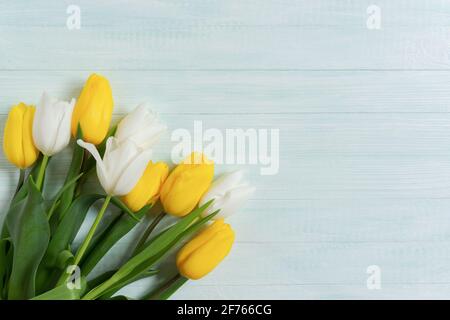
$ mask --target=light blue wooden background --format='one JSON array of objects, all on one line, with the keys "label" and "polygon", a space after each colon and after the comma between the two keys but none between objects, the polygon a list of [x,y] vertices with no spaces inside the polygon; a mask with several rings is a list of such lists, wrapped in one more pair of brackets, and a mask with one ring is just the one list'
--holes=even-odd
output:
[{"label": "light blue wooden background", "polygon": [[[245,210],[230,220],[237,233],[237,241],[231,254],[214,273],[197,282],[189,282],[174,298],[272,299],[405,298],[450,298],[450,0],[314,0],[306,1],[272,0],[86,1],[0,1],[0,109],[2,126],[9,107],[21,100],[36,104],[43,89],[63,99],[77,96],[85,78],[94,71],[107,75],[112,83],[118,115],[130,110],[139,102],[148,101],[172,129],[184,127],[192,130],[193,120],[203,120],[205,127],[230,128],[280,128],[280,172],[273,176],[260,176],[256,167],[248,166],[249,178],[259,189]],[[0,164],[0,199],[5,207],[17,180],[14,169],[2,156]],[[377,264],[381,269],[382,290],[367,290],[366,267]],[[66,26],[68,4],[77,4],[81,9],[81,30],[69,31]],[[370,30],[366,28],[367,8],[371,3],[381,7],[381,30]],[[155,156],[166,160],[172,144],[167,136]],[[61,165],[52,169],[56,180],[64,175],[65,167]],[[132,294],[146,285],[139,284],[129,290]],[[59,160],[67,164],[67,154]],[[125,239],[123,248],[133,239]]]}]

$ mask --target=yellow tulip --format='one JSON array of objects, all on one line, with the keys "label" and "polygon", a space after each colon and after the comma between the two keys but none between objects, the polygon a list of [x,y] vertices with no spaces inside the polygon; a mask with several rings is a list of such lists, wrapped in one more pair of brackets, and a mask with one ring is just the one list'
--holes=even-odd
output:
[{"label": "yellow tulip", "polygon": [[214,173],[214,166],[213,162],[207,159],[206,156],[200,153],[193,153],[181,163],[173,170],[165,182],[160,193],[160,198],[165,212],[180,217],[184,216],[192,211],[197,205],[202,196],[208,189],[212,181]]},{"label": "yellow tulip", "polygon": [[224,223],[223,219],[216,220],[216,221],[186,244],[179,252],[177,256],[176,263],[179,271],[182,276],[194,280],[201,278],[213,270],[229,253],[233,244],[235,237],[234,232],[229,224]]},{"label": "yellow tulip", "polygon": [[12,108],[9,113],[4,130],[3,149],[6,156],[9,161],[19,168],[24,169],[32,165],[38,157],[39,153],[33,142],[32,131],[35,108],[34,106],[28,106],[24,103],[20,103]]},{"label": "yellow tulip", "polygon": [[113,108],[113,102],[112,91],[108,80],[104,77],[93,73],[87,80],[77,101],[73,111],[71,129],[74,136],[76,135],[78,124],[80,124],[83,134],[83,140],[96,145],[103,141],[108,131],[111,120]]},{"label": "yellow tulip", "polygon": [[153,163],[150,161],[146,168],[144,173],[140,179],[131,192],[126,195],[122,197],[122,201],[133,211],[139,211],[143,207],[148,204],[154,204],[158,200],[161,187],[166,179],[169,171],[167,163],[161,162]]}]

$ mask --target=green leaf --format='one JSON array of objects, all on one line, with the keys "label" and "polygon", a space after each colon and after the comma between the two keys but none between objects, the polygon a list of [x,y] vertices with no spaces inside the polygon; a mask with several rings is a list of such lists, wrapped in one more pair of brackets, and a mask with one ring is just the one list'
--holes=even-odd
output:
[{"label": "green leaf", "polygon": [[133,219],[137,222],[140,222],[140,219],[117,197],[113,197],[111,200],[111,201],[113,204],[124,212],[126,213]]},{"label": "green leaf", "polygon": [[118,295],[120,296],[115,296],[110,299],[111,300],[136,300],[132,298],[124,295]]},{"label": "green leaf", "polygon": [[[28,193],[28,183],[29,182],[24,182],[20,188],[16,191],[11,201],[10,206],[6,215],[2,229],[1,238],[2,240],[10,237],[6,221],[9,215],[15,216],[18,214],[14,211],[20,209],[15,205],[24,199],[25,199]],[[28,181],[29,177],[33,177],[34,180],[38,174],[39,169],[42,161],[42,154],[36,162],[32,168],[29,175],[25,181]]]},{"label": "green leaf", "polygon": [[[116,270],[109,270],[93,279],[87,282],[87,290],[90,290],[96,287],[106,281],[116,272],[117,272],[117,268]],[[125,285],[131,284],[132,282],[152,276],[156,275],[160,271],[156,270],[149,270],[148,272],[144,273],[138,277],[130,279],[129,280]],[[125,286],[117,286],[113,288],[112,288],[103,295],[102,295],[101,299],[108,299],[115,293],[119,290]]]},{"label": "green leaf", "polygon": [[59,225],[57,227],[51,240],[41,265],[38,270],[37,283],[38,292],[46,291],[57,279],[60,272],[58,269],[58,259],[60,258],[60,254],[68,248],[74,239],[80,228],[90,207],[98,200],[105,197],[104,195],[96,194],[88,195],[82,195],[75,199],[67,211]]},{"label": "green leaf", "polygon": [[46,251],[50,236],[50,230],[45,211],[42,195],[41,195],[31,177],[28,181],[28,197],[16,204],[22,208],[17,211],[15,216],[11,215],[7,216],[7,221],[8,229],[10,233],[14,252],[12,268],[8,288],[8,299],[27,299],[35,296],[35,278],[38,267]]},{"label": "green leaf", "polygon": [[[2,283],[0,279],[0,298],[7,297],[7,281],[11,272],[12,264],[13,250],[12,245],[10,242],[10,235],[6,221],[7,221],[9,216],[14,217],[18,217],[18,210],[21,210],[21,205],[17,205],[22,203],[27,196],[28,192],[28,182],[29,177],[33,177],[35,179],[38,174],[39,169],[41,165],[42,159],[42,154],[32,168],[26,180],[16,191],[11,201],[8,211],[4,220],[0,240],[6,240],[8,245],[2,249],[6,250],[2,252],[3,257],[0,260],[0,273],[4,273],[0,278],[4,278]],[[1,245],[4,246],[5,242]]]},{"label": "green leaf", "polygon": [[150,277],[155,276],[160,271],[156,270],[151,270],[135,275],[131,276],[123,281],[113,286],[103,293],[99,299],[103,300],[111,298],[116,292],[128,285],[140,280]]},{"label": "green leaf", "polygon": [[6,294],[4,292],[6,285],[8,270],[8,263],[9,265],[8,257],[8,252],[10,245],[10,240],[8,239],[1,239],[0,242],[0,300],[6,298]]},{"label": "green leaf", "polygon": [[[170,227],[145,244],[144,248],[140,252],[125,263],[111,278],[89,292],[88,292],[84,298],[89,299],[97,298],[109,289],[125,280],[144,272],[149,269],[180,240],[189,233],[185,232],[188,228],[213,201],[209,201],[186,216],[174,225]],[[205,223],[214,216],[209,214],[207,217],[202,219],[201,222]]]},{"label": "green leaf", "polygon": [[204,217],[195,223],[190,226],[178,237],[180,238],[184,238],[197,232],[210,220],[219,213],[220,209],[218,210],[217,210],[205,217]]},{"label": "green leaf", "polygon": [[184,277],[179,274],[177,274],[174,278],[170,279],[166,284],[159,288],[155,291],[141,298],[143,300],[166,300],[172,296],[178,289],[188,281],[188,279]]},{"label": "green leaf", "polygon": [[101,284],[110,278],[117,270],[118,269],[114,270],[110,270],[103,273],[92,279],[87,282],[87,291],[89,291]]},{"label": "green leaf", "polygon": [[21,186],[14,196],[11,202],[10,207],[11,208],[22,200],[25,199],[28,193],[29,186],[28,182],[31,176],[34,182],[38,175],[39,169],[40,169],[43,157],[41,155],[33,166],[27,178],[25,183]]},{"label": "green leaf", "polygon": [[[66,212],[70,206],[74,197],[76,187],[77,183],[68,184],[72,181],[80,174],[84,156],[84,149],[76,143],[76,139],[83,139],[82,129],[80,125],[78,125],[76,137],[74,144],[74,149],[70,166],[65,179],[64,186],[69,185],[60,196],[60,202],[55,211],[56,215],[56,220],[59,221],[63,218]],[[78,179],[74,180],[77,181]]]},{"label": "green leaf", "polygon": [[65,250],[61,252],[60,253],[58,256],[56,264],[57,264],[57,268],[64,270],[67,266],[73,262],[74,258],[74,257],[73,253],[69,250]]},{"label": "green leaf", "polygon": [[59,254],[71,244],[79,230],[83,222],[90,207],[98,200],[105,197],[104,195],[96,194],[88,194],[86,195],[81,195],[73,202],[60,224],[55,231],[55,233],[50,242],[46,257],[47,266],[55,266]]},{"label": "green leaf", "polygon": [[[174,278],[169,280],[166,284],[142,298],[146,300],[150,299],[155,300],[166,300],[172,296],[182,285],[188,281],[188,279],[181,276],[182,275],[177,274]],[[188,236],[196,233],[210,220],[221,210],[216,210],[216,211],[198,221],[190,226],[173,241],[171,246],[174,246],[183,239],[188,237]],[[161,258],[168,251],[165,251],[156,256],[156,258]]]},{"label": "green leaf", "polygon": [[166,300],[170,298],[176,291],[188,281],[188,279],[183,277],[178,278],[175,282],[171,283],[170,287],[165,290],[158,295],[159,296],[152,297],[152,299],[162,300]]},{"label": "green leaf", "polygon": [[10,234],[7,223],[8,217],[15,217],[18,215],[17,211],[21,210],[22,203],[24,202],[27,196],[28,192],[28,183],[24,184],[15,195],[12,200],[5,217],[3,226],[2,231],[1,239],[6,239],[10,237]]},{"label": "green leaf", "polygon": [[[220,211],[218,210],[207,216],[192,224],[182,232],[176,236],[174,238],[171,242],[166,245],[163,249],[156,253],[154,255],[144,259],[142,263],[137,267],[126,277],[120,281],[118,286],[124,286],[123,282],[130,278],[137,277],[148,268],[152,267],[156,263],[162,258],[174,247],[182,240],[193,234],[197,232],[210,220]],[[159,235],[160,237],[163,233]]]},{"label": "green leaf", "polygon": [[[110,224],[104,231],[99,238],[96,239],[92,246],[90,246],[85,256],[80,265],[84,275],[88,275],[97,264],[116,243],[131,230],[135,227],[138,222],[126,214],[122,213],[119,217]],[[138,218],[142,218],[148,211],[151,206],[147,206],[135,213]]]},{"label": "green leaf", "polygon": [[61,202],[60,200],[65,191],[69,190],[68,189],[73,187],[73,186],[83,174],[84,173],[81,173],[74,178],[63,185],[53,200],[52,204],[48,212],[48,218],[50,219],[58,205],[62,203]]},{"label": "green leaf", "polygon": [[72,289],[68,288],[67,284],[65,283],[50,290],[44,293],[33,298],[32,300],[79,300],[85,290],[86,286],[86,281],[83,276],[81,279],[81,288],[79,289],[74,288]]}]

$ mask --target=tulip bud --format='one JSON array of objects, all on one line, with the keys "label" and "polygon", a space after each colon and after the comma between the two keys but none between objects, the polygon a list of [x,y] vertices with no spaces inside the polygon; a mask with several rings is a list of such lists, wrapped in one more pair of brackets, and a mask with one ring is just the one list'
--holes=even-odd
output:
[{"label": "tulip bud", "polygon": [[209,226],[186,244],[178,253],[176,261],[177,267],[181,275],[192,280],[196,280],[201,278],[213,270],[229,253],[233,244],[235,237],[234,232],[229,224],[225,224],[222,218]]},{"label": "tulip bud", "polygon": [[83,135],[83,139],[87,142],[97,145],[103,141],[107,134],[111,120],[113,108],[113,102],[112,91],[109,82],[106,78],[96,74],[92,74],[88,79],[80,95],[73,111],[72,122],[71,126],[73,135],[76,135],[78,124],[80,124]]},{"label": "tulip bud", "polygon": [[71,102],[59,101],[50,97],[47,93],[44,92],[40,102],[37,106],[33,123],[33,138],[36,146],[45,156],[51,156],[65,148],[70,141],[71,120],[73,108],[76,100],[72,98]]},{"label": "tulip bud", "polygon": [[255,188],[250,186],[247,184],[242,182],[243,176],[243,171],[236,171],[235,172],[224,174],[214,181],[209,189],[202,198],[198,204],[201,206],[211,200],[214,199],[213,203],[202,213],[202,216],[206,216],[220,209],[219,213],[214,218],[216,219],[225,218],[233,214],[241,208],[254,192]]},{"label": "tulip bud", "polygon": [[27,106],[23,102],[12,108],[9,113],[4,130],[3,149],[6,156],[9,161],[19,168],[24,169],[32,165],[38,157],[39,153],[38,149],[35,147],[32,135],[33,120],[35,111],[35,106]]},{"label": "tulip bud", "polygon": [[163,162],[158,162],[154,164],[150,161],[146,168],[144,173],[140,179],[131,192],[126,195],[122,197],[122,201],[134,212],[138,211],[146,205],[153,204],[158,200],[161,187],[166,179],[168,175],[169,170],[167,164]]},{"label": "tulip bud", "polygon": [[128,139],[132,140],[135,144],[141,148],[146,149],[152,147],[159,139],[162,133],[166,130],[166,126],[160,122],[156,114],[147,109],[145,105],[140,105],[121,120],[117,127],[115,135],[119,143],[120,143]]},{"label": "tulip bud", "polygon": [[214,166],[213,162],[207,159],[205,155],[194,152],[175,168],[171,173],[165,182],[161,190],[160,196],[161,202],[164,208],[165,212],[180,217],[184,216],[195,208],[200,199],[210,186],[214,173]]}]

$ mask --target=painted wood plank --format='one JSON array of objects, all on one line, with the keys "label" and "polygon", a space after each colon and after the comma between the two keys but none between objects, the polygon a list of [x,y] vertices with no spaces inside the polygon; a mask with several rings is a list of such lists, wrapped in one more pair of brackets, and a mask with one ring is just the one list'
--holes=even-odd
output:
[{"label": "painted wood plank", "polygon": [[[446,268],[449,257],[448,242],[424,243],[392,243],[388,245],[383,243],[315,244],[305,246],[301,244],[250,244],[236,243],[235,249],[211,276],[200,279],[199,284],[213,284],[217,283],[238,285],[247,284],[291,284],[296,283],[315,284],[326,283],[331,284],[348,283],[359,284],[366,286],[367,275],[366,270],[369,265],[378,265],[381,269],[384,283],[421,283],[450,282],[450,271]],[[252,270],[249,274],[241,270]]]},{"label": "painted wood plank", "polygon": [[[227,285],[231,286],[286,285],[358,285],[363,289],[367,289],[366,282],[368,277],[367,270],[369,266],[376,265],[381,269],[382,284],[411,284],[416,285],[423,284],[450,283],[450,271],[446,268],[449,257],[449,241],[440,242],[402,243],[319,243],[305,245],[300,243],[235,243],[229,256],[209,275],[197,281],[197,285]],[[169,262],[163,264],[162,274],[170,274],[174,272],[173,262]],[[128,248],[126,244],[123,249]]]},{"label": "painted wood plank", "polygon": [[[193,25],[200,27],[204,25],[272,25],[313,27],[352,26],[360,26],[362,20],[365,24],[366,9],[375,2],[368,0],[350,0],[343,2],[339,0],[319,0],[312,2],[308,0],[297,0],[293,1],[285,0],[230,0],[225,2],[220,0],[205,1],[201,0],[171,0],[163,1],[151,0],[147,1],[135,0],[99,0],[94,2],[87,0],[80,0],[76,3],[86,15],[83,24],[89,26],[101,26],[114,24],[138,26],[143,25],[159,26],[160,30],[166,28],[168,19],[172,17],[178,26]],[[450,13],[447,0],[398,0],[394,1],[384,0],[379,0],[374,3],[383,10],[383,25],[390,26],[448,26],[448,17]],[[36,5],[31,5],[26,2],[14,2],[2,1],[2,9],[0,13],[0,26],[58,26],[65,23],[67,5],[74,4],[68,0],[55,2],[49,0],[45,0]],[[15,19],[16,15],[21,15],[23,19]]]},{"label": "painted wood plank", "polygon": [[306,246],[319,243],[363,243],[370,242],[388,245],[392,243],[409,243],[413,245],[422,242],[434,242],[447,241],[450,237],[450,227],[447,222],[448,218],[446,213],[450,205],[450,199],[357,199],[297,200],[251,200],[242,211],[229,219],[238,236],[237,241],[248,243],[298,243]]},{"label": "painted wood plank", "polygon": [[[0,69],[5,70],[177,70],[207,70],[216,69],[239,70],[305,70],[326,69],[337,70],[360,69],[417,69],[448,70],[450,65],[446,47],[450,34],[447,28],[442,27],[428,28],[417,28],[407,27],[384,32],[374,33],[363,26],[357,29],[342,28],[336,29],[302,29],[294,27],[240,27],[206,28],[205,34],[193,31],[185,35],[183,28],[180,32],[168,31],[172,36],[146,30],[139,31],[125,30],[121,27],[103,27],[76,34],[63,28],[41,27],[32,27],[21,29],[13,27],[3,27],[0,31],[1,45],[3,49],[0,53]],[[126,55],[119,52],[124,45],[129,48]],[[34,34],[33,38],[29,38],[29,33]],[[339,52],[334,49],[341,46]],[[27,52],[35,52],[30,56]]]},{"label": "painted wood plank", "polygon": [[[438,300],[445,299],[450,295],[450,291],[447,283],[428,284],[386,284],[382,285],[381,290],[369,290],[360,285],[271,285],[249,286],[244,285],[230,286],[217,284],[212,286],[201,286],[190,282],[174,294],[173,299],[203,299],[207,300],[214,299],[234,300],[245,299],[261,299],[265,300],[280,299],[290,300],[291,299],[313,300],[322,299],[362,299],[366,300],[383,299],[429,299]],[[141,291],[145,292],[147,288],[144,284],[125,290],[131,294]]]},{"label": "painted wood plank", "polygon": [[[371,2],[352,2],[350,6],[323,2],[311,7],[309,0],[297,3],[269,1],[262,5],[250,1],[241,8],[238,2],[224,5],[216,1],[206,5],[193,4],[189,6],[186,1],[168,3],[150,2],[144,7],[134,8],[121,1],[92,5],[87,1],[81,3],[84,24],[79,31],[68,31],[65,22],[67,17],[65,10],[68,4],[51,2],[29,7],[25,11],[29,19],[22,18],[20,24],[12,23],[9,17],[0,29],[0,70],[102,70],[215,69],[364,69],[448,69],[450,64],[447,49],[450,32],[445,21],[449,10],[439,1],[420,5],[418,0],[411,4],[407,1],[392,5],[384,1],[387,24],[379,30],[369,30],[366,25],[367,15],[366,11]],[[4,15],[14,15],[20,8],[13,7],[5,11]],[[306,25],[296,22],[309,15]],[[256,11],[244,9],[254,7],[262,8]],[[237,11],[241,12],[236,18],[232,15]],[[427,21],[435,21],[439,22],[430,25]],[[353,23],[342,22],[349,20]]]},{"label": "painted wood plank", "polygon": [[[201,285],[194,281],[190,281],[181,288],[170,299],[191,300],[201,299],[208,300],[214,299],[231,300],[261,299],[264,300],[283,299],[287,300],[294,299],[308,300],[327,299],[362,299],[366,300],[383,299],[421,299],[427,299],[439,300],[444,299],[450,295],[450,292],[448,283],[417,283],[399,284],[383,283],[380,290],[370,290],[363,284],[299,284],[261,285],[227,285],[218,283],[210,285]],[[138,297],[148,291],[149,283],[144,280],[120,291],[120,292],[134,297]]]},{"label": "painted wood plank", "polygon": [[[447,86],[450,81],[450,74],[446,72],[414,71],[405,72],[385,71],[381,72],[369,71],[352,72],[348,71],[269,71],[216,71],[109,71],[104,73],[110,80],[113,90],[115,102],[115,113],[125,113],[138,104],[145,101],[162,113],[177,114],[204,114],[291,113],[346,113],[350,112],[375,113],[382,112],[389,113],[450,112],[450,91]],[[2,86],[2,93],[0,97],[0,114],[5,114],[10,106],[21,100],[31,103],[36,103],[44,89],[58,97],[66,99],[78,96],[82,86],[90,71],[0,71],[0,82]]]}]

